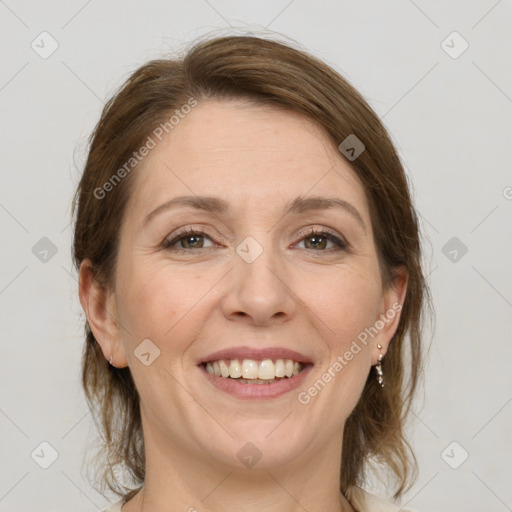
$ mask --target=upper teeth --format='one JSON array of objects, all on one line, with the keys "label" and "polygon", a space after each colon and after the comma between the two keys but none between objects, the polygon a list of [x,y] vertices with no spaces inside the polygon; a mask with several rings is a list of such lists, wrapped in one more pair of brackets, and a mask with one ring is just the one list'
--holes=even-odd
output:
[{"label": "upper teeth", "polygon": [[240,365],[240,360],[235,359],[231,360],[219,360],[206,363],[206,371],[217,376],[227,378],[227,377],[234,378],[271,380],[277,377],[291,377],[298,374],[302,369],[302,364],[289,359],[284,360],[280,359],[275,360],[267,359],[260,361],[249,359],[244,359]]}]

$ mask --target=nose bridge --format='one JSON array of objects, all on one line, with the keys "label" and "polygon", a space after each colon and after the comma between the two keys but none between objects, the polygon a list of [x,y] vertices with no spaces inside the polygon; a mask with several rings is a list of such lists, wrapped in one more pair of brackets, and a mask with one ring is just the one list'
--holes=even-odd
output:
[{"label": "nose bridge", "polygon": [[286,278],[277,245],[270,232],[263,232],[248,236],[240,242],[236,248],[236,252],[230,297],[226,304],[228,308],[227,314],[249,316],[256,322],[263,323],[273,318],[292,315],[294,302],[289,287],[285,284]]}]

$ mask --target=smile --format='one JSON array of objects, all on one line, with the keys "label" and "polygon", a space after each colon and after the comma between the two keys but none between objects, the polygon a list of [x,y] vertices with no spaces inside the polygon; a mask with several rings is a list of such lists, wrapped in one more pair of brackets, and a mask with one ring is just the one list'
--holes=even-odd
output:
[{"label": "smile", "polygon": [[256,384],[266,384],[276,382],[281,379],[287,379],[299,374],[303,370],[305,365],[296,361],[289,359],[265,359],[260,361],[252,359],[233,359],[229,360],[222,359],[204,363],[206,372],[212,375],[223,378],[236,379],[239,383]]},{"label": "smile", "polygon": [[[281,359],[273,360],[265,359],[260,361],[248,359],[241,360],[219,360],[206,362],[198,366],[205,378],[215,388],[235,398],[249,400],[273,399],[284,395],[298,388],[304,381],[308,373],[314,366],[310,363],[301,363],[291,360]],[[233,368],[233,375],[240,375],[237,377],[231,377],[231,368]]]}]

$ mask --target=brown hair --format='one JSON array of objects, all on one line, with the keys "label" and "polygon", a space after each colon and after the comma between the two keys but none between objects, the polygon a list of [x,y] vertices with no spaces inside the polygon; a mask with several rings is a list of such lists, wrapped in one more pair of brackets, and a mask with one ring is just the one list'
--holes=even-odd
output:
[{"label": "brown hair", "polygon": [[[418,464],[403,431],[422,370],[422,328],[425,304],[430,306],[430,294],[422,272],[418,219],[412,203],[406,175],[388,134],[382,123],[360,94],[339,74],[317,58],[288,44],[254,36],[226,36],[198,42],[182,58],[153,60],[136,70],[104,107],[101,117],[91,136],[87,162],[73,200],[72,216],[76,214],[74,237],[74,261],[78,270],[83,259],[91,259],[97,282],[113,288],[120,228],[134,172],[125,172],[122,179],[112,184],[112,177],[144,144],[150,134],[190,99],[247,99],[259,105],[288,109],[315,121],[337,146],[353,133],[367,148],[351,165],[361,180],[368,200],[383,283],[388,286],[397,267],[404,266],[409,276],[407,292],[398,327],[382,364],[386,386],[381,389],[371,371],[360,400],[346,422],[344,430],[340,490],[349,497],[352,486],[363,485],[368,462],[372,459],[388,467],[396,483],[395,497],[399,496],[415,482]],[[86,340],[82,362],[82,382],[86,397],[103,440],[103,469],[100,486],[107,484],[112,491],[128,500],[138,491],[145,479],[145,457],[138,394],[129,368],[116,369],[108,364],[86,320]],[[137,487],[131,490],[113,474],[118,465],[127,472]],[[110,180],[111,185],[101,199],[98,192]]]}]

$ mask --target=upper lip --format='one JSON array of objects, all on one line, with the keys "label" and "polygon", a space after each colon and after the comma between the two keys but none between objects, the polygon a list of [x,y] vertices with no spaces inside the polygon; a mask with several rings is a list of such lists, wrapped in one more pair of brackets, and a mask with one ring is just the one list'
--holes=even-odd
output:
[{"label": "upper lip", "polygon": [[267,348],[253,348],[244,346],[246,347],[233,347],[224,349],[210,354],[200,359],[199,364],[214,361],[236,359],[240,360],[247,359],[259,360],[270,359],[274,360],[279,359],[290,359],[297,362],[304,363],[313,363],[312,359],[305,355],[289,349],[279,347]]}]

